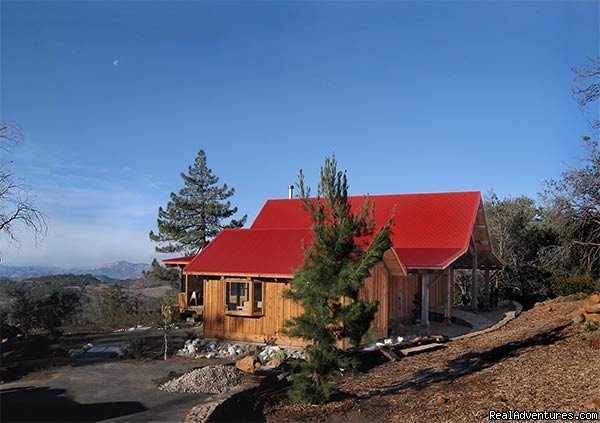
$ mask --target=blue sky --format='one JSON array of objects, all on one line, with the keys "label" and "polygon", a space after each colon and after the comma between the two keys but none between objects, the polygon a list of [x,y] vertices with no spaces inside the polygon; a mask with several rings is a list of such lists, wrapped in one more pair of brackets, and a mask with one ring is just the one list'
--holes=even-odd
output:
[{"label": "blue sky", "polygon": [[146,262],[156,255],[146,234],[155,226],[157,207],[166,204],[169,193],[182,187],[179,172],[188,167],[200,147],[205,150],[214,173],[237,190],[233,202],[252,220],[266,198],[284,197],[301,167],[313,183],[324,155],[335,152],[342,167],[348,170],[352,194],[494,189],[499,195],[536,195],[545,179],[555,177],[582,153],[579,141],[593,115],[579,110],[571,95],[572,68],[599,54],[599,1],[366,2],[65,2],[1,1],[1,117],[21,124],[26,140],[11,159],[15,170],[30,185],[49,221],[49,235],[39,246],[26,234],[19,246],[2,244],[2,263],[87,266],[118,259]]}]

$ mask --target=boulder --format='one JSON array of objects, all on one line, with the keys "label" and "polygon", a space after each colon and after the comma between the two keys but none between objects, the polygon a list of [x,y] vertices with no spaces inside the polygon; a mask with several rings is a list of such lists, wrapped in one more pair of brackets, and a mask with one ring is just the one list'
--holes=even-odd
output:
[{"label": "boulder", "polygon": [[283,362],[283,360],[279,358],[274,358],[266,363],[267,366],[279,367]]},{"label": "boulder", "polygon": [[253,356],[249,355],[239,359],[236,363],[236,367],[244,372],[249,373],[254,373],[256,370],[255,363],[255,359]]},{"label": "boulder", "polygon": [[436,404],[441,405],[443,405],[447,403],[448,401],[448,399],[444,396],[440,394],[439,394],[435,396],[435,400]]},{"label": "boulder", "polygon": [[600,303],[595,304],[591,304],[588,302],[585,307],[585,312],[588,313],[600,313]]},{"label": "boulder", "polygon": [[494,394],[493,399],[494,401],[499,402],[507,402],[507,399],[504,393],[500,392],[498,392]]},{"label": "boulder", "polygon": [[594,411],[595,410],[600,410],[600,397],[596,397],[586,402],[585,407],[587,408],[586,409]]},{"label": "boulder", "polygon": [[584,314],[580,312],[577,313],[572,316],[572,322],[575,324],[582,323],[584,322],[586,318]]},{"label": "boulder", "polygon": [[596,294],[591,295],[588,301],[588,304],[592,305],[595,304],[600,304],[600,293],[596,293]]},{"label": "boulder", "polygon": [[584,315],[586,323],[587,322],[594,322],[600,324],[600,313],[585,313]]}]

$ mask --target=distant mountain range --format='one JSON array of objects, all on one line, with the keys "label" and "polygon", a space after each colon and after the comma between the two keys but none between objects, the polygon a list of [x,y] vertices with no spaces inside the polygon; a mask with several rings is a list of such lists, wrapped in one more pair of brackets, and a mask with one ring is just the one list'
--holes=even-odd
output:
[{"label": "distant mountain range", "polygon": [[65,274],[74,274],[76,275],[89,274],[96,276],[97,278],[106,282],[110,282],[115,280],[132,279],[138,278],[142,276],[144,270],[150,269],[150,265],[145,263],[134,263],[126,261],[115,261],[117,262],[106,263],[91,269],[42,266],[10,266],[0,265],[0,278],[18,279],[17,280],[48,275]]}]

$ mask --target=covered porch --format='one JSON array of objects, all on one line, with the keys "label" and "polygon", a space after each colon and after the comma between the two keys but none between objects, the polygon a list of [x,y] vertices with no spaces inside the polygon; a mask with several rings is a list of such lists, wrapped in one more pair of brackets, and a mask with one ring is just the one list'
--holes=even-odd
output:
[{"label": "covered porch", "polygon": [[[443,300],[443,316],[444,322],[450,322],[452,317],[452,310],[454,302],[455,270],[465,270],[470,271],[470,278],[471,282],[469,310],[476,313],[481,307],[485,311],[490,310],[492,303],[491,293],[492,289],[491,284],[493,273],[502,269],[505,264],[493,253],[483,207],[480,202],[471,232],[468,247],[453,253],[450,249],[446,251],[435,251],[441,258],[439,267],[423,268],[412,268],[409,272],[418,274],[421,294],[421,325],[426,332],[430,327],[430,290],[437,284],[442,284]],[[482,305],[479,300],[481,284],[483,286]]]},{"label": "covered porch", "polygon": [[166,267],[176,267],[179,269],[180,277],[180,291],[177,296],[177,304],[181,313],[189,312],[202,316],[204,307],[204,280],[200,276],[185,274],[183,272],[184,267],[192,261],[196,256],[185,256],[169,259],[162,260]]}]

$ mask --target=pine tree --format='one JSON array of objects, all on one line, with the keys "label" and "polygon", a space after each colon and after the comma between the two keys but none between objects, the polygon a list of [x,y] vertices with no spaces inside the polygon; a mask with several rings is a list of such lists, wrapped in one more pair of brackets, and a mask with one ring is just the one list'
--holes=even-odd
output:
[{"label": "pine tree", "polygon": [[149,270],[145,270],[143,273],[146,278],[154,278],[163,281],[178,281],[180,277],[179,272],[176,268],[169,268],[161,265],[155,257],[152,262]]},{"label": "pine tree", "polygon": [[327,400],[335,388],[335,381],[341,374],[340,369],[349,367],[352,363],[344,357],[337,345],[345,338],[357,347],[368,330],[378,307],[378,301],[366,302],[359,298],[359,292],[372,267],[381,260],[385,251],[391,247],[389,223],[376,233],[372,217],[372,210],[369,200],[365,198],[362,209],[355,214],[350,208],[346,173],[337,170],[337,159],[326,157],[321,172],[321,178],[316,199],[310,199],[310,190],[306,188],[301,170],[297,184],[306,209],[311,213],[313,224],[312,230],[314,239],[310,245],[305,246],[305,262],[295,273],[289,289],[285,295],[302,304],[304,312],[286,323],[286,332],[289,336],[302,338],[310,342],[306,350],[307,361],[299,362],[293,370],[291,377],[293,383],[290,393],[292,399],[300,402],[321,403]]},{"label": "pine tree", "polygon": [[219,178],[213,174],[211,169],[207,165],[205,152],[200,150],[192,166],[188,168],[188,173],[180,173],[185,185],[177,194],[171,193],[166,209],[160,207],[158,211],[158,235],[151,231],[149,236],[152,241],[159,243],[155,251],[162,253],[173,253],[178,252],[188,255],[197,254],[214,237],[224,228],[233,228],[243,226],[246,220],[246,214],[239,220],[231,219],[228,224],[223,222],[238,212],[237,207],[233,207],[228,199],[235,193],[234,188],[230,188],[225,184],[218,186]]}]

